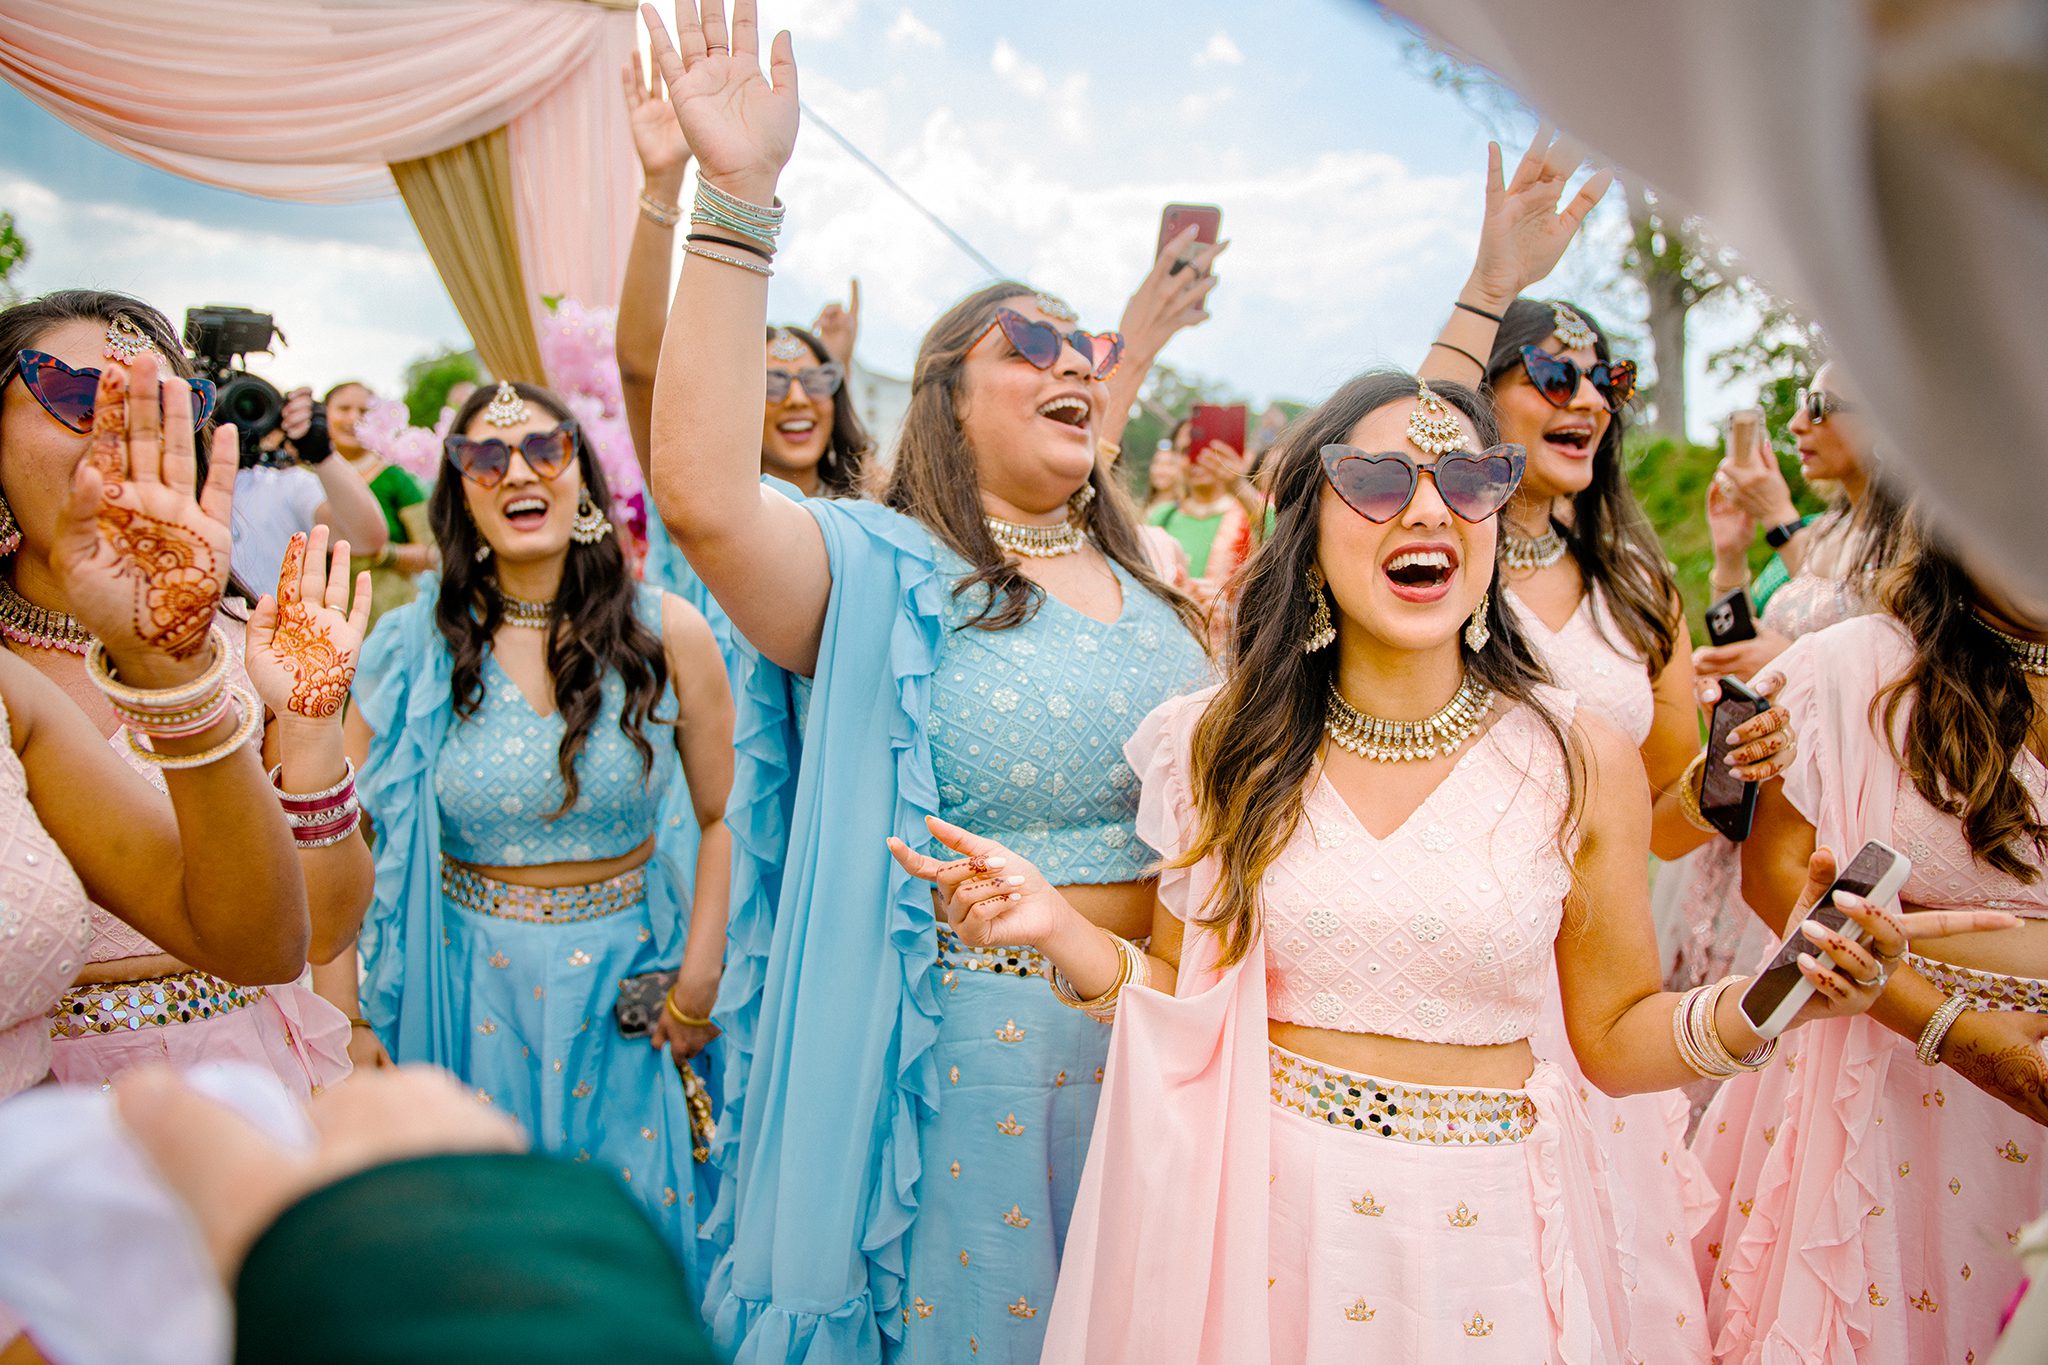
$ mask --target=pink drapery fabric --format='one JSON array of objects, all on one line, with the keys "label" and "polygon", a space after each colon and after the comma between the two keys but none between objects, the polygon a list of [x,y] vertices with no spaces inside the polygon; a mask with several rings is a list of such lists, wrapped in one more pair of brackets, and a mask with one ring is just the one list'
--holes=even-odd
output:
[{"label": "pink drapery fabric", "polygon": [[631,11],[568,0],[211,0],[205,5],[166,5],[153,0],[10,0],[0,8],[0,73],[48,111],[95,139],[150,165],[199,182],[270,198],[319,203],[348,202],[395,193],[387,163],[424,157],[508,124],[519,231],[529,305],[539,313],[542,295],[614,299],[622,277],[637,169],[616,90],[617,72],[636,42]]}]

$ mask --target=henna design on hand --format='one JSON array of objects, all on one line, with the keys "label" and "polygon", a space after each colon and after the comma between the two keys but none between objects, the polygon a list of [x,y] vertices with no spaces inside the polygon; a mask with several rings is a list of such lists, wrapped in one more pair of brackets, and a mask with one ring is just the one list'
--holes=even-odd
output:
[{"label": "henna design on hand", "polygon": [[121,562],[117,572],[123,577],[140,579],[142,591],[135,605],[135,628],[138,641],[181,660],[192,657],[205,647],[224,579],[216,552],[194,529],[113,501],[120,485],[109,484],[95,520]]},{"label": "henna design on hand", "polygon": [[307,536],[300,532],[291,539],[281,570],[278,591],[278,623],[272,638],[272,647],[284,672],[294,680],[286,708],[297,715],[317,719],[331,718],[342,708],[352,682],[355,664],[355,649],[336,646],[331,623],[323,622],[301,598],[300,582],[307,551]]},{"label": "henna design on hand", "polygon": [[2048,1059],[2037,1042],[2024,1042],[2007,1046],[1991,1046],[1968,1039],[1952,1039],[1944,1051],[1944,1061],[1965,1078],[2037,1122],[2048,1121]]},{"label": "henna design on hand", "polygon": [[87,458],[106,482],[106,494],[110,497],[118,493],[127,475],[127,410],[128,390],[125,369],[109,364],[100,372],[95,399],[94,422]]}]

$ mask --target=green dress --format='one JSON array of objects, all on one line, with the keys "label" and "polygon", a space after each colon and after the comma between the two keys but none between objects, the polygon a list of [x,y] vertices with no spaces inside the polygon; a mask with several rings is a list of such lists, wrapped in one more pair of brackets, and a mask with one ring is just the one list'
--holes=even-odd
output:
[{"label": "green dress", "polygon": [[[386,463],[366,483],[384,511],[391,545],[432,543],[427,517],[428,491],[414,475],[397,465]],[[389,610],[414,600],[417,590],[414,578],[391,563],[380,564],[375,556],[352,556],[352,571],[370,570],[372,586],[371,625]]]}]

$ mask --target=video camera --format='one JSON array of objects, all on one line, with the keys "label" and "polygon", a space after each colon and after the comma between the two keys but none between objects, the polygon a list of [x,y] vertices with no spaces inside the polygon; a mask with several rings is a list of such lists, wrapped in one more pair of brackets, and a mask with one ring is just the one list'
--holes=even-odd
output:
[{"label": "video camera", "polygon": [[275,386],[239,367],[247,353],[269,353],[273,334],[282,339],[271,315],[236,306],[210,305],[186,310],[183,340],[196,365],[216,386],[215,418],[237,426],[242,467],[288,463],[295,457],[301,463],[317,463],[331,454],[323,408],[316,404],[311,426],[305,436],[292,442],[292,451],[264,451],[264,440],[281,425],[285,398]]}]

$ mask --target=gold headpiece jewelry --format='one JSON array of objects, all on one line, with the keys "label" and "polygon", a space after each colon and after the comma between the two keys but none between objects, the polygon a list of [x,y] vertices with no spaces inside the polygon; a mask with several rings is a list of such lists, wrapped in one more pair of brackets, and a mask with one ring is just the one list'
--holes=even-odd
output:
[{"label": "gold headpiece jewelry", "polygon": [[528,420],[531,416],[530,408],[510,381],[501,381],[485,412],[485,418],[489,425],[501,428],[516,426]]},{"label": "gold headpiece jewelry", "polygon": [[1078,321],[1078,313],[1062,299],[1042,292],[1034,294],[1033,303],[1050,318],[1063,323],[1070,323]]},{"label": "gold headpiece jewelry", "polygon": [[800,361],[814,358],[810,350],[803,340],[787,329],[777,329],[768,346],[769,358],[785,361]]},{"label": "gold headpiece jewelry", "polygon": [[1553,313],[1554,335],[1568,349],[1580,349],[1594,346],[1598,342],[1597,334],[1581,315],[1565,304],[1553,301],[1550,305]]},{"label": "gold headpiece jewelry", "polygon": [[1407,433],[1417,447],[1433,455],[1440,455],[1462,448],[1466,442],[1465,432],[1453,411],[1425,382],[1418,380],[1418,401],[1408,420]]},{"label": "gold headpiece jewelry", "polygon": [[130,318],[123,316],[115,318],[106,328],[104,357],[129,366],[142,351],[156,349],[154,341]]}]

